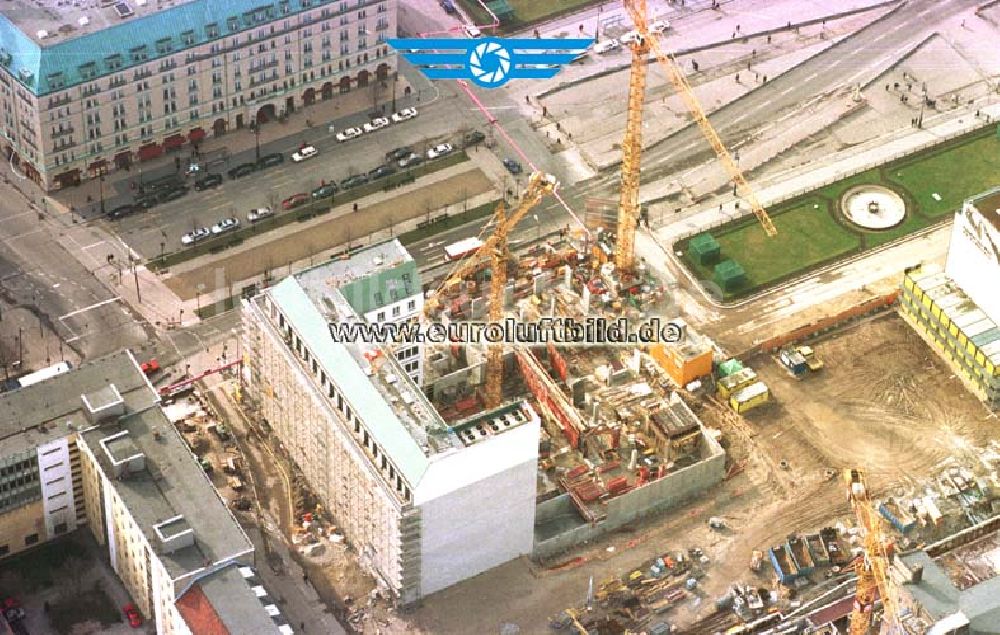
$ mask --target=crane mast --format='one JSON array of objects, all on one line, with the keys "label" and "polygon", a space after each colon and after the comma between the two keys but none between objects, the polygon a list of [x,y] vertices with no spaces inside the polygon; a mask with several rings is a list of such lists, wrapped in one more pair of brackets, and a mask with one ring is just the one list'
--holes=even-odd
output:
[{"label": "crane mast", "polygon": [[854,469],[845,469],[844,479],[848,489],[848,496],[864,537],[865,553],[853,562],[857,578],[855,598],[849,629],[850,635],[868,635],[872,624],[876,599],[881,598],[883,607],[882,632],[889,633],[897,632],[898,604],[894,586],[889,578],[890,557],[882,531],[882,522],[871,501],[863,473]]},{"label": "crane mast", "polygon": [[[657,58],[677,92],[682,98],[698,126],[736,187],[737,192],[748,202],[753,212],[769,237],[777,235],[777,230],[755,193],[709,120],[693,91],[673,57],[663,51],[659,43],[651,33],[646,22],[645,0],[624,0],[624,5],[631,17],[647,48]],[[641,118],[641,111],[637,116],[633,111],[642,109],[642,97],[633,104],[632,86],[630,81],[629,122],[635,117]],[[620,218],[618,242],[632,246],[634,239],[634,226],[632,235],[623,238],[621,231],[623,223]],[[625,196],[625,162],[630,157],[627,142],[623,149],[623,201]],[[636,71],[635,47],[633,48],[633,59],[632,72],[634,78]],[[638,166],[636,166],[636,200],[638,200]]]}]

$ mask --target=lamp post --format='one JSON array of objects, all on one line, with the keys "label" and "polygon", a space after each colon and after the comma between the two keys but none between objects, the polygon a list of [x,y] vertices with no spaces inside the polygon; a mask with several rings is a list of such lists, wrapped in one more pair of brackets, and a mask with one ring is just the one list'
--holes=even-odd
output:
[{"label": "lamp post", "polygon": [[258,121],[256,115],[254,115],[251,120],[251,125],[254,131],[255,141],[255,156],[257,161],[261,160],[260,159],[260,152],[259,127]]}]

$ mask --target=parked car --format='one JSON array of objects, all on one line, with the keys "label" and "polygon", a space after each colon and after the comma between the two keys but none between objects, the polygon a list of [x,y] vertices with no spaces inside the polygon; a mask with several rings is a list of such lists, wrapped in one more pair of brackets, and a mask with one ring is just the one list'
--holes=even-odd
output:
[{"label": "parked car", "polygon": [[336,134],[336,139],[340,142],[344,142],[355,138],[360,136],[364,134],[363,130],[357,127],[352,127],[344,130]]},{"label": "parked car", "polygon": [[291,196],[282,201],[282,209],[289,210],[298,207],[306,203],[310,200],[309,194],[299,193]]},{"label": "parked car", "polygon": [[238,228],[240,223],[238,219],[234,217],[230,217],[221,220],[211,227],[211,234],[216,235],[232,231]]},{"label": "parked car", "polygon": [[136,607],[135,605],[130,602],[121,608],[128,620],[128,625],[134,628],[139,628],[142,624],[142,615]]},{"label": "parked car", "polygon": [[370,133],[390,125],[390,119],[383,117],[378,117],[363,125],[364,133]]},{"label": "parked car", "polygon": [[304,145],[292,155],[292,162],[301,162],[314,157],[318,155],[318,151],[313,145]]},{"label": "parked car", "polygon": [[195,175],[201,171],[201,165],[196,162],[189,164],[185,171],[185,176],[190,176]]},{"label": "parked car", "polygon": [[211,232],[209,228],[205,227],[202,227],[187,233],[181,237],[181,243],[184,245],[192,245],[211,236]]},{"label": "parked car", "polygon": [[412,153],[407,156],[402,158],[398,162],[398,166],[402,168],[406,168],[418,165],[423,162],[423,158],[420,154]]},{"label": "parked car", "polygon": [[237,179],[248,175],[256,171],[257,167],[256,163],[243,163],[229,170],[228,175],[230,179]]},{"label": "parked car", "polygon": [[396,172],[396,168],[391,164],[388,164],[379,166],[368,172],[368,176],[370,180],[375,180],[392,174]]},{"label": "parked car", "polygon": [[273,153],[261,157],[257,163],[260,168],[264,168],[271,167],[283,164],[284,160],[284,155],[280,153]]},{"label": "parked car", "polygon": [[315,189],[311,192],[311,196],[315,199],[320,199],[332,197],[338,190],[336,183],[328,183]]},{"label": "parked car", "polygon": [[398,161],[414,153],[410,146],[402,146],[390,151],[386,153],[385,158],[390,161]]},{"label": "parked car", "polygon": [[254,223],[266,217],[273,215],[273,209],[266,207],[253,209],[248,213],[247,219],[249,223]]},{"label": "parked car", "polygon": [[650,32],[663,33],[667,31],[671,26],[669,21],[660,19],[653,22],[649,24],[649,28]]},{"label": "parked car", "polygon": [[619,40],[622,45],[628,45],[634,43],[638,41],[641,35],[639,31],[635,30],[631,30],[622,35]]},{"label": "parked car", "polygon": [[482,34],[481,30],[475,25],[464,25],[464,31],[469,38],[479,38]]},{"label": "parked car", "polygon": [[427,151],[427,159],[433,159],[438,158],[452,152],[453,148],[451,144],[447,143],[443,143],[432,148]]},{"label": "parked car", "polygon": [[141,371],[147,376],[150,376],[160,371],[161,367],[157,359],[156,358],[152,358],[147,361],[142,363],[140,366]]},{"label": "parked car", "polygon": [[196,190],[201,191],[221,185],[223,181],[222,175],[218,174],[206,174],[205,176],[195,181],[194,186]]},{"label": "parked car", "polygon": [[164,190],[158,194],[158,200],[161,202],[169,202],[180,198],[184,196],[189,192],[189,188],[186,186],[180,186],[170,189]]},{"label": "parked car", "polygon": [[357,174],[341,181],[339,185],[341,189],[345,190],[368,183],[368,176],[364,174]]},{"label": "parked car", "polygon": [[114,208],[107,213],[108,218],[115,220],[128,216],[140,211],[141,206],[134,204],[126,204]]},{"label": "parked car", "polygon": [[618,49],[622,46],[620,41],[616,39],[612,38],[601,41],[594,45],[593,50],[597,55],[602,55]]},{"label": "parked car", "polygon": [[505,158],[502,162],[504,166],[512,175],[516,175],[520,174],[523,170],[521,164],[513,158]]},{"label": "parked car", "polygon": [[454,0],[440,0],[440,4],[444,11],[449,14],[457,14],[457,9],[453,1]]},{"label": "parked car", "polygon": [[210,474],[214,471],[214,465],[208,457],[202,457],[199,462],[200,465],[205,473]]},{"label": "parked car", "polygon": [[463,142],[465,146],[471,146],[480,143],[486,139],[486,135],[480,131],[476,130],[475,131],[471,131],[465,134],[463,138]]},{"label": "parked car", "polygon": [[413,118],[417,117],[418,113],[417,109],[413,107],[409,107],[402,110],[396,113],[391,116],[393,122],[399,123]]}]

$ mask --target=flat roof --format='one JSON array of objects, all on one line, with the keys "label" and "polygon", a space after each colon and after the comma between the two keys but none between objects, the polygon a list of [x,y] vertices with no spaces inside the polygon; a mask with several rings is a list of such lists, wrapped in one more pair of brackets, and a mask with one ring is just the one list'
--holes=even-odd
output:
[{"label": "flat roof", "polygon": [[1000,233],[1000,188],[996,188],[984,194],[972,199],[972,203],[984,218]]},{"label": "flat roof", "polygon": [[[217,563],[251,551],[252,545],[176,429],[157,406],[144,411],[128,414],[117,421],[89,429],[81,434],[82,439],[92,450],[100,467],[142,531],[151,547],[174,580]],[[107,455],[100,451],[100,442],[123,432],[128,431],[127,439],[145,456],[145,468],[117,480]],[[162,552],[156,527],[178,516],[183,518],[166,524],[167,531],[172,534],[177,527],[192,528],[195,544],[167,553]]]},{"label": "flat roof", "polygon": [[[129,22],[135,22],[161,11],[188,3],[194,0],[173,0],[170,7],[164,7],[159,0],[105,0],[100,3],[62,0],[6,0],[2,14],[34,41],[44,45],[75,38],[94,33]],[[48,37],[41,39],[38,35],[38,31],[47,31]],[[120,13],[116,5],[123,5]]]},{"label": "flat roof", "polygon": [[99,393],[113,383],[124,400],[126,413],[142,411],[158,403],[159,398],[139,369],[132,355],[126,350],[84,363],[78,367],[37,384],[0,394],[0,455],[30,450],[76,431],[86,429],[92,425],[86,414],[82,395]]},{"label": "flat roof", "polygon": [[288,624],[288,620],[280,612],[272,617],[264,606],[275,604],[276,600],[269,595],[258,597],[236,566],[229,566],[200,579],[198,584],[215,611],[219,619],[229,632],[235,634],[249,633],[258,634],[279,632],[280,626]]},{"label": "flat roof", "polygon": [[336,287],[355,311],[362,315],[422,292],[421,280],[415,261],[398,240],[394,239],[358,251],[345,258],[330,261],[303,271],[294,276],[310,296]]}]

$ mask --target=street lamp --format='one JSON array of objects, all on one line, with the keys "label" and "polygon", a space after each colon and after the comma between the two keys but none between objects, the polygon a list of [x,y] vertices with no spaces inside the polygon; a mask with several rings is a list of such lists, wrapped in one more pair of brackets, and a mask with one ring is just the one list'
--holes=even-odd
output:
[{"label": "street lamp", "polygon": [[255,142],[255,152],[256,160],[259,161],[260,159],[260,151],[259,130],[259,126],[256,115],[254,115],[251,120],[251,126],[254,130]]}]

